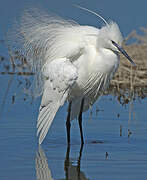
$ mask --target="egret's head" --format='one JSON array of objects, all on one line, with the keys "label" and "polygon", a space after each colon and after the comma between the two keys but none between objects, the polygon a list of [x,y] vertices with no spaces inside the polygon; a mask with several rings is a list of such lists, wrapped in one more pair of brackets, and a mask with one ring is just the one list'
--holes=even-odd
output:
[{"label": "egret's head", "polygon": [[105,24],[105,26],[100,29],[97,39],[97,47],[100,48],[104,48],[112,50],[114,52],[121,52],[134,66],[135,64],[128,54],[127,53],[121,46],[123,41],[123,39],[122,35],[118,26],[115,22],[112,22],[108,23],[102,16],[97,13],[86,8],[82,7],[78,5],[75,6],[81,9],[85,10],[95,15],[101,19]]},{"label": "egret's head", "polygon": [[100,48],[104,48],[112,50],[114,52],[119,52],[123,54],[134,66],[135,64],[128,54],[127,53],[121,46],[123,41],[123,39],[122,35],[118,26],[115,22],[111,22],[108,24],[107,22],[106,26],[102,27],[100,30],[97,40],[97,46]]},{"label": "egret's head", "polygon": [[110,22],[110,23],[100,29],[99,35],[97,41],[98,48],[99,47],[106,48],[116,52],[119,51],[117,47],[112,43],[112,41],[117,43],[120,47],[122,45],[123,39],[122,35],[118,26],[115,22]]}]

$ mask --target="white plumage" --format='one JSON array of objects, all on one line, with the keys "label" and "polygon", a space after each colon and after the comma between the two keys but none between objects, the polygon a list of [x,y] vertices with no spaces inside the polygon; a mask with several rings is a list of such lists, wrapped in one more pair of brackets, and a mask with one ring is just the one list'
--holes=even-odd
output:
[{"label": "white plumage", "polygon": [[51,16],[44,13],[39,13],[38,9],[30,12],[25,12],[22,18],[22,20],[18,29],[19,34],[17,34],[22,46],[22,51],[25,55],[34,72],[36,72],[36,85],[35,91],[36,95],[42,94],[42,99],[40,107],[37,125],[39,137],[39,143],[41,144],[46,135],[51,124],[60,106],[61,106],[68,101],[72,102],[71,107],[71,120],[77,117],[80,112],[81,101],[84,97],[84,104],[83,111],[86,111],[97,99],[108,86],[110,81],[117,69],[119,64],[119,57],[118,52],[122,50],[120,47],[123,39],[117,24],[113,22],[108,23],[100,29],[89,26],[82,26],[73,21],[68,21],[56,16]]},{"label": "white plumage", "polygon": [[45,137],[52,122],[60,106],[62,106],[67,99],[69,94],[69,92],[76,80],[77,80],[78,76],[77,68],[69,61],[69,59],[64,58],[60,58],[52,61],[48,64],[44,64],[46,65],[44,69],[43,74],[44,75],[46,79],[44,83],[44,89],[40,108],[40,112],[38,117],[37,128],[38,128],[37,135],[40,132],[39,142],[41,143],[44,138]]}]

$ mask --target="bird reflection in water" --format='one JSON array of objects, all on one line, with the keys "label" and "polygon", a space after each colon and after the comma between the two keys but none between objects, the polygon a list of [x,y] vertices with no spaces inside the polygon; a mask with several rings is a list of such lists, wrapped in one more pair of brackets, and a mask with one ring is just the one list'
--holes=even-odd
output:
[{"label": "bird reflection in water", "polygon": [[[64,163],[65,178],[59,179],[62,180],[88,180],[90,179],[86,178],[84,172],[82,172],[80,168],[81,164],[81,160],[83,148],[83,145],[81,145],[78,158],[77,159],[77,163],[73,165],[73,163],[70,158],[70,144],[67,148],[66,155]],[[36,156],[36,172],[37,180],[54,180],[51,174],[51,171],[48,166],[48,162],[45,154],[40,145],[37,153]]]},{"label": "bird reflection in water", "polygon": [[[81,145],[79,153],[79,156],[77,160],[77,164],[75,165],[73,165],[73,163],[70,159],[70,146],[67,147],[66,157],[64,163],[64,167],[66,180],[90,180],[86,178],[84,174],[81,170],[80,168],[81,166],[81,160],[83,148],[83,145]],[[62,180],[64,180],[63,178]]]},{"label": "bird reflection in water", "polygon": [[36,174],[37,180],[54,180],[51,175],[51,172],[48,166],[48,164],[46,156],[42,148],[40,147],[42,146],[39,146],[38,151],[36,154],[36,160],[35,158],[36,162]]}]

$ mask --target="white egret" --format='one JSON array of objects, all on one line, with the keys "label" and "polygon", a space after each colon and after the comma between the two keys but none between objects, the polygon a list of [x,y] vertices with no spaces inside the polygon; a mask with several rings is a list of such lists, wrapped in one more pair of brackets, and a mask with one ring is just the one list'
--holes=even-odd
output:
[{"label": "white egret", "polygon": [[95,27],[85,25],[80,25],[76,22],[63,19],[57,16],[52,16],[45,13],[38,13],[38,9],[32,12],[27,11],[23,15],[19,30],[20,34],[19,39],[23,46],[22,50],[27,58],[28,62],[32,65],[32,69],[36,72],[36,94],[42,94],[42,98],[37,123],[37,133],[39,136],[39,144],[41,144],[45,137],[58,110],[65,102],[69,102],[67,119],[66,123],[67,133],[67,141],[70,145],[70,121],[78,117],[81,139],[81,143],[84,143],[82,128],[82,113],[88,110],[90,106],[92,106],[98,98],[108,86],[115,73],[118,68],[119,62],[119,52],[121,52],[133,65],[134,63],[127,53],[123,49],[121,46],[123,40],[122,35],[118,26],[113,20],[109,23],[99,15],[85,8],[82,8],[101,18],[105,24],[102,28],[99,29]]}]

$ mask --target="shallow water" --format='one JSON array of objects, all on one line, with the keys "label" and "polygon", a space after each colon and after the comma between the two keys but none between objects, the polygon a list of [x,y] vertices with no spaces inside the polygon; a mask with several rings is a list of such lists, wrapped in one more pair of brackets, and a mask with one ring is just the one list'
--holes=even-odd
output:
[{"label": "shallow water", "polygon": [[[17,97],[14,105],[11,104],[13,94],[12,89],[7,96],[7,100],[4,107],[0,107],[0,180],[64,180],[62,179],[71,180],[139,180],[147,180],[147,113],[146,109],[147,103],[146,99],[141,101],[137,101],[133,102],[133,110],[131,105],[123,107],[111,96],[103,97],[92,109],[92,114],[88,113],[84,114],[84,132],[85,144],[82,150],[80,146],[80,139],[78,126],[76,121],[72,121],[72,127],[71,144],[70,149],[67,149],[65,124],[66,114],[66,106],[60,109],[46,138],[41,147],[38,148],[36,134],[36,122],[39,105],[38,99],[32,106],[29,102],[23,102],[21,93],[17,92]],[[35,7],[39,2],[47,11],[54,12],[68,19],[72,18],[82,24],[88,24],[97,27],[101,27],[101,22],[89,14],[79,10],[74,9],[72,5],[76,2],[63,0],[61,4],[57,0],[51,1],[28,0],[30,1],[6,0],[1,2],[0,20],[1,26],[0,31],[1,37],[5,36],[9,26],[22,12],[29,4]],[[111,19],[117,22],[121,28],[122,33],[126,36],[134,29],[139,30],[139,27],[147,27],[147,22],[145,18],[146,14],[146,5],[147,1],[140,3],[140,1],[134,1],[132,6],[132,1],[99,1],[95,0],[82,2],[82,0],[76,3],[101,14],[107,19]],[[1,77],[0,82],[1,86],[0,91],[0,104],[2,103],[10,76]],[[1,55],[7,55],[7,50],[0,45]],[[15,92],[17,88],[16,82],[12,82],[11,87]],[[132,133],[128,138],[128,128]],[[122,128],[122,136],[120,136],[120,125]],[[125,15],[123,8],[125,3]],[[97,105],[100,110],[97,110]],[[1,114],[2,109],[3,113]]]},{"label": "shallow water", "polygon": [[[38,148],[36,134],[36,126],[37,110],[40,102],[38,101],[32,105],[19,101],[14,105],[6,104],[4,113],[1,118],[0,133],[0,180],[20,179],[23,180],[52,180],[63,179],[84,180],[88,179],[92,180],[119,179],[137,180],[139,179],[146,180],[147,174],[147,137],[146,100],[138,101],[133,102],[133,105],[127,105],[126,107],[122,107],[113,97],[109,96],[105,97],[102,97],[98,103],[92,108],[92,113],[84,113],[84,131],[85,143],[82,150],[80,148],[80,139],[78,126],[76,121],[72,122],[71,146],[67,150],[65,122],[66,112],[66,106],[60,109],[46,138],[41,147]],[[132,134],[128,138],[128,128]],[[122,136],[120,136],[120,125],[122,128]]]}]

